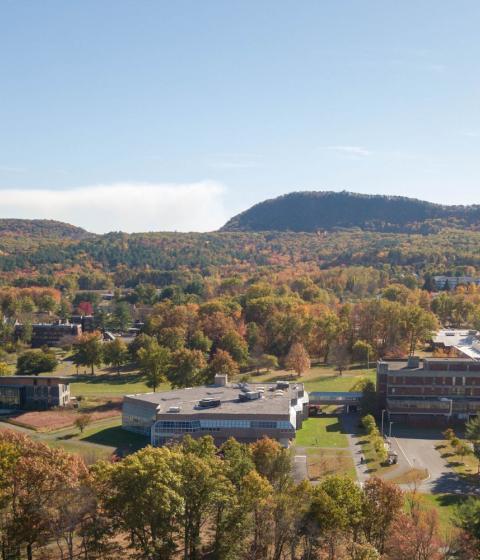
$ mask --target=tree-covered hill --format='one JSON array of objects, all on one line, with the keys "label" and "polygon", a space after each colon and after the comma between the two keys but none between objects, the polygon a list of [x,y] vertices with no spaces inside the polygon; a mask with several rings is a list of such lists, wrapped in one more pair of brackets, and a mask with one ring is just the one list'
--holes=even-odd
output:
[{"label": "tree-covered hill", "polygon": [[48,238],[53,239],[69,239],[80,240],[92,235],[82,228],[58,221],[53,220],[35,219],[0,219],[0,237],[16,236],[23,235],[21,236]]},{"label": "tree-covered hill", "polygon": [[480,205],[468,206],[447,206],[405,197],[357,194],[348,192],[322,192],[306,191],[292,193],[259,203],[232,218],[223,226],[222,231],[277,231],[310,232],[340,228],[359,228],[366,230],[384,232],[408,232],[429,233],[447,225],[474,228],[480,227]]}]

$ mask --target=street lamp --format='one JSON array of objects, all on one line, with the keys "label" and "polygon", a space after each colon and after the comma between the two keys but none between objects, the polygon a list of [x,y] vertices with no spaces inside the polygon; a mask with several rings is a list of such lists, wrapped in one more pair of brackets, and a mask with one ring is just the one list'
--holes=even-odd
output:
[{"label": "street lamp", "polygon": [[392,426],[394,422],[392,421],[390,421],[389,424],[389,438],[391,438],[391,436]]},{"label": "street lamp", "polygon": [[385,409],[382,410],[381,421],[381,430],[382,438],[384,435],[384,415],[386,411]]},{"label": "street lamp", "polygon": [[449,402],[449,407],[448,420],[450,420],[453,412],[453,399],[444,397],[445,398],[440,398],[440,401],[445,402]]}]

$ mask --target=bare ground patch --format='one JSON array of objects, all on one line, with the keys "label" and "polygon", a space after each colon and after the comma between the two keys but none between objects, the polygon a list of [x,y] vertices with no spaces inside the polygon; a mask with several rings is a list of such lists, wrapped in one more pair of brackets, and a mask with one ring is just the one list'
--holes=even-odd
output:
[{"label": "bare ground patch", "polygon": [[39,431],[53,431],[73,426],[76,419],[80,413],[89,413],[93,422],[109,418],[118,417],[121,413],[121,399],[113,400],[86,408],[77,410],[73,409],[57,409],[42,411],[33,411],[23,412],[9,418],[9,422]]}]

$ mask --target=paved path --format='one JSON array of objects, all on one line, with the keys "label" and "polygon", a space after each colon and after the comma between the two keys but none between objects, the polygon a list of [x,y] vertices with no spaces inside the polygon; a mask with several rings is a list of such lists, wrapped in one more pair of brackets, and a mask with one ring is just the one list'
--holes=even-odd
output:
[{"label": "paved path", "polygon": [[360,439],[357,437],[358,425],[360,418],[358,414],[354,414],[343,414],[341,417],[341,421],[342,427],[347,437],[349,449],[352,456],[358,481],[362,485],[367,481],[370,476],[368,472],[368,464],[361,462],[362,453],[361,446],[359,443]]},{"label": "paved path", "polygon": [[293,462],[293,477],[296,482],[300,482],[303,480],[309,480],[308,474],[307,461],[306,449],[302,447],[296,447]]}]

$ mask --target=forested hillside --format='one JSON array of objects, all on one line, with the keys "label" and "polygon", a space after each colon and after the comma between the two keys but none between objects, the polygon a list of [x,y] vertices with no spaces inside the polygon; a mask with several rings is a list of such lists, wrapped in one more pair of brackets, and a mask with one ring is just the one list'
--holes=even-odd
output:
[{"label": "forested hillside", "polygon": [[466,267],[480,268],[480,232],[452,229],[446,229],[428,235],[367,232],[352,230],[318,234],[277,232],[222,232],[203,234],[162,233],[132,234],[113,233],[102,236],[93,236],[78,240],[66,237],[50,238],[46,236],[0,234],[0,278],[7,284],[13,279],[19,283],[23,277],[32,278],[70,273],[112,275],[116,276],[115,285],[135,285],[138,281],[164,285],[166,272],[168,277],[187,271],[206,275],[288,270],[299,273],[349,266],[368,266],[395,273],[400,270],[422,276],[428,273],[465,273]]},{"label": "forested hillside", "polygon": [[82,228],[65,223],[53,220],[47,220],[35,219],[31,220],[23,219],[0,219],[0,236],[16,236],[21,235],[25,236],[55,238],[80,239],[92,235]]},{"label": "forested hillside", "polygon": [[394,196],[366,195],[347,192],[321,192],[308,191],[292,193],[259,203],[228,221],[222,229],[224,231],[281,231],[310,232],[340,228],[352,228],[357,227],[366,230],[388,232],[416,232],[425,233],[435,231],[447,224],[468,227],[477,227],[480,223],[480,206],[446,206],[410,198]]}]

